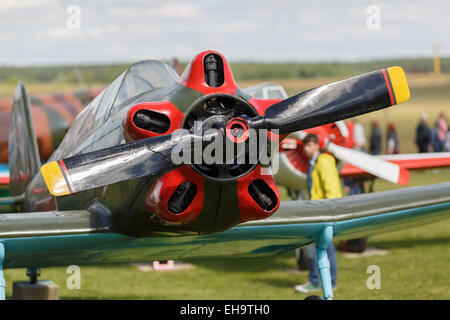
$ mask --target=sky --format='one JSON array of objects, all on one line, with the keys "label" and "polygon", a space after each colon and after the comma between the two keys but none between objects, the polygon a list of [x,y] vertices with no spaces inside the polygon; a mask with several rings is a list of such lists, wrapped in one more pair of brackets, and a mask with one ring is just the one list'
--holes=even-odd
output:
[{"label": "sky", "polygon": [[0,0],[0,65],[47,65],[132,62],[148,58],[166,60],[176,57],[186,62],[200,52],[209,49],[219,50],[229,61],[294,62],[339,61],[355,61],[401,57],[429,57],[433,55],[434,45],[439,42],[440,54],[450,56],[450,1],[434,0],[427,1],[341,0],[317,0],[311,1],[296,0],[258,1],[234,0],[187,1],[175,0]]}]

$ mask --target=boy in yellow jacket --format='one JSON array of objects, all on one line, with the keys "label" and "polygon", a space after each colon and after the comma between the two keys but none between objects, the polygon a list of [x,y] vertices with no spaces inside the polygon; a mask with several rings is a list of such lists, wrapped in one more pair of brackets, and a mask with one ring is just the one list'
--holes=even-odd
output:
[{"label": "boy in yellow jacket", "polygon": [[[340,181],[334,157],[328,154],[320,152],[319,145],[319,138],[314,134],[308,134],[303,140],[303,148],[305,156],[309,159],[307,182],[308,189],[311,200],[337,198],[342,197]],[[302,285],[295,286],[295,290],[304,293],[320,291],[319,282],[319,274],[315,246],[309,246],[309,281]],[[337,265],[334,245],[332,244],[327,248],[327,253],[330,264],[330,268],[333,288],[336,286]]]}]

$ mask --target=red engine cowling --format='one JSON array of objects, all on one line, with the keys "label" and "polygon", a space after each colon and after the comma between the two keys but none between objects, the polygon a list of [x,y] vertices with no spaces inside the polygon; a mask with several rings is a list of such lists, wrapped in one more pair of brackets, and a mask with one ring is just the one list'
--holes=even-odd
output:
[{"label": "red engine cowling", "polygon": [[178,169],[172,171],[165,174],[156,181],[147,196],[146,203],[146,210],[150,213],[154,213],[162,220],[168,223],[179,224],[187,224],[195,220],[202,210],[204,199],[204,183],[203,178],[186,165]]},{"label": "red engine cowling", "polygon": [[[145,205],[147,211],[155,214],[163,221],[168,223],[185,224],[192,222],[199,214],[203,206],[204,191],[203,188],[203,178],[192,170],[189,166],[183,166],[182,168],[176,169],[160,177],[154,184],[148,194]],[[168,101],[162,101],[158,102],[152,102],[140,103],[135,105],[129,109],[126,120],[123,125],[124,129],[124,134],[126,142],[142,139],[156,137],[173,133],[175,130],[180,128],[184,115],[175,105]]]},{"label": "red engine cowling", "polygon": [[129,109],[126,120],[123,124],[124,128],[124,134],[126,142],[164,135],[172,133],[177,129],[180,128],[184,115],[175,105],[168,101],[162,101],[158,102],[152,102],[140,103],[135,105]]},{"label": "red engine cowling", "polygon": [[275,181],[270,171],[258,165],[252,172],[238,180],[239,208],[241,220],[243,222],[264,219],[272,215],[278,208],[280,204],[280,195]]},{"label": "red engine cowling", "polygon": [[[229,183],[236,184],[237,193],[234,201],[239,210],[238,216],[241,222],[266,218],[275,212],[280,204],[280,196],[274,179],[270,172],[259,165],[230,181],[221,181],[212,179],[190,165],[185,165],[163,175],[157,179],[148,192],[145,203],[145,209],[150,214],[154,214],[165,223],[172,225],[185,225],[193,222],[202,214],[210,214],[215,216],[216,212],[225,210],[218,210],[219,203],[210,204],[208,212],[204,209],[205,202],[215,200],[205,199],[205,179],[209,179],[214,184]],[[222,99],[224,103],[230,102],[230,108],[234,108],[234,102],[240,103],[241,110],[248,108],[251,116],[262,115],[268,107],[281,100],[268,100],[252,99],[247,102],[233,96],[238,88],[232,75],[231,70],[224,57],[216,51],[206,51],[196,56],[186,69],[178,82],[183,85],[206,95],[205,98]],[[195,106],[190,108],[189,112],[185,115],[173,104],[168,101],[153,102],[137,104],[130,108],[126,120],[123,125],[125,138],[129,141],[170,134],[184,125],[183,121],[189,123],[187,118]],[[205,66],[205,61],[210,55],[214,57],[211,70],[220,70],[216,79],[213,74],[214,82],[210,78],[206,79],[209,71]],[[224,229],[233,225],[216,225],[215,229]],[[270,132],[268,136],[272,140],[281,138]],[[206,99],[197,106],[202,109],[205,103],[210,103]],[[238,144],[244,141],[233,141]],[[211,210],[215,205],[217,210]]]}]

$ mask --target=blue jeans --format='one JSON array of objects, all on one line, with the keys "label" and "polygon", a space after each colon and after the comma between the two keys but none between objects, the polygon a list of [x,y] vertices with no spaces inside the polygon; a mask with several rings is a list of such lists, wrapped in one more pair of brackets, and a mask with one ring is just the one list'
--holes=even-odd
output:
[{"label": "blue jeans", "polygon": [[[320,280],[319,274],[316,248],[314,245],[308,247],[309,251],[309,280],[314,286],[319,286],[319,278]],[[327,249],[327,255],[330,262],[330,271],[331,275],[332,285],[334,287],[336,286],[337,266],[335,250],[334,244],[331,244]]]}]

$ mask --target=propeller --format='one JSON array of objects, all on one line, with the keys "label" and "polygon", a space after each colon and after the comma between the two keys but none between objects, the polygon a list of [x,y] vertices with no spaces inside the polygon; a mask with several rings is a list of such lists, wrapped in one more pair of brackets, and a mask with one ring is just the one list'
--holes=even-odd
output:
[{"label": "propeller", "polygon": [[363,170],[375,176],[393,183],[407,186],[409,182],[409,171],[400,167],[400,166],[384,160],[375,157],[366,153],[355,150],[337,145],[331,142],[326,145],[326,150],[333,154],[337,158]]},{"label": "propeller", "polygon": [[[409,170],[402,168],[398,165],[366,153],[338,145],[332,142],[327,142],[323,150],[330,152],[335,157],[341,161],[346,162],[367,172],[377,177],[396,184],[407,186],[409,182]],[[296,139],[303,140],[308,133],[304,131],[299,131],[289,135]]]},{"label": "propeller", "polygon": [[401,67],[392,67],[361,75],[306,91],[275,104],[268,108],[264,115],[249,120],[250,127],[254,129],[278,129],[280,134],[285,134],[330,123],[388,107],[408,100],[410,95],[404,72]]},{"label": "propeller", "polygon": [[[344,119],[383,108],[406,101],[409,97],[409,91],[404,72],[399,66],[376,71],[309,90],[275,104],[268,108],[264,115],[249,119],[244,116],[232,119],[228,122],[246,129],[278,129],[281,134],[289,133]],[[192,133],[178,136],[168,135],[136,141],[48,163],[41,167],[42,175],[50,192],[56,196],[64,195],[96,188],[123,181],[136,179],[145,176],[152,176],[161,174],[171,170],[182,164],[174,164],[170,155],[176,146],[192,144],[196,141],[206,139]]]},{"label": "propeller", "polygon": [[176,149],[186,150],[204,137],[192,134],[179,135],[171,134],[139,140],[71,157],[56,161],[49,162],[41,167],[41,173],[50,192],[56,196],[61,196],[133,179],[137,179],[144,176],[155,176],[170,171],[184,163],[173,163],[172,154]]}]

